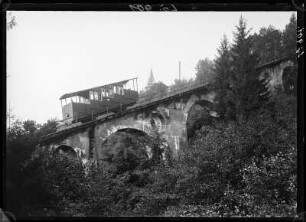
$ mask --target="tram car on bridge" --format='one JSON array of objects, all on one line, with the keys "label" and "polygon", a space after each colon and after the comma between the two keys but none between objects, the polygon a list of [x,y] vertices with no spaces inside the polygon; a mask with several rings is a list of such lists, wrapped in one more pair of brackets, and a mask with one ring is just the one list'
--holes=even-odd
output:
[{"label": "tram car on bridge", "polygon": [[110,112],[117,112],[124,109],[128,106],[130,106],[136,103],[138,99],[138,89],[137,78],[133,78],[126,80],[117,82],[88,89],[70,93],[65,94],[60,97],[62,109],[63,121],[67,123],[86,122],[86,120],[90,119],[94,116],[101,115]]}]

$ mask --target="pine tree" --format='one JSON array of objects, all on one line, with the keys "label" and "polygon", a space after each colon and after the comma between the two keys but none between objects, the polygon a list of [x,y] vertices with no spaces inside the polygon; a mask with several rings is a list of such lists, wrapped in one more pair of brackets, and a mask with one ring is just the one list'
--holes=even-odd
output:
[{"label": "pine tree", "polygon": [[215,89],[217,93],[217,95],[216,99],[218,103],[217,107],[217,111],[222,119],[223,117],[224,119],[225,115],[227,106],[227,102],[226,100],[228,95],[229,85],[229,80],[231,68],[230,59],[230,52],[229,43],[226,36],[224,35],[223,39],[221,40],[221,44],[219,49],[217,49],[219,55],[218,56],[215,60],[215,65],[214,72],[216,73],[215,82]]},{"label": "pine tree", "polygon": [[283,33],[283,40],[284,54],[285,56],[289,56],[290,59],[296,63],[297,63],[296,58],[296,54],[297,36],[297,22],[295,14],[292,14],[290,18],[290,22],[287,24]]},{"label": "pine tree", "polygon": [[231,76],[229,82],[229,89],[230,87],[228,98],[229,109],[228,109],[227,113],[234,117],[240,123],[247,119],[253,111],[260,107],[268,98],[268,89],[265,84],[264,80],[259,80],[259,73],[255,68],[258,63],[258,56],[253,49],[251,36],[249,35],[250,31],[247,28],[245,20],[240,16],[239,25],[235,27],[238,29],[234,33],[234,43],[231,51],[232,57],[232,67]]}]

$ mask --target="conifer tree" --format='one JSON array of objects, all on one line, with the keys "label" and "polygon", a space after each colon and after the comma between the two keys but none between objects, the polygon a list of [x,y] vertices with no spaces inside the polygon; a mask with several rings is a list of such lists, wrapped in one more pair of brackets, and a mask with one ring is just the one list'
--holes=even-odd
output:
[{"label": "conifer tree", "polygon": [[224,118],[225,116],[227,104],[226,97],[228,96],[229,84],[229,80],[231,68],[230,59],[230,49],[228,40],[225,34],[222,40],[221,39],[221,44],[219,49],[217,49],[219,55],[218,56],[215,60],[215,66],[214,70],[216,74],[215,81],[215,89],[217,93],[216,101],[217,100],[218,101],[217,110],[221,118]]},{"label": "conifer tree", "polygon": [[264,80],[259,80],[259,72],[255,68],[258,64],[258,55],[254,51],[252,45],[252,40],[249,34],[251,30],[247,30],[246,21],[240,16],[239,24],[236,28],[236,32],[234,32],[234,42],[233,46],[231,50],[232,64],[232,69],[230,78],[229,83],[229,89],[227,99],[228,99],[229,109],[227,110],[227,114],[231,113],[231,116],[235,119],[240,123],[248,119],[251,113],[262,105],[268,98],[268,89],[265,84]]},{"label": "conifer tree", "polygon": [[297,35],[297,22],[295,14],[292,14],[290,18],[290,22],[287,24],[283,33],[283,39],[284,55],[289,57],[295,63],[297,63],[296,58],[296,53]]}]

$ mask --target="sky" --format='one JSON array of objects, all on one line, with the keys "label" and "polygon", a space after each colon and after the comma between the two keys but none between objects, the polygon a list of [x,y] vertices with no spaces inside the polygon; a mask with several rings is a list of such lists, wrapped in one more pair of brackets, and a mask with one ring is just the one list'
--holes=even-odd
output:
[{"label": "sky", "polygon": [[199,60],[207,58],[213,60],[217,55],[217,49],[224,34],[232,43],[233,33],[241,15],[246,19],[248,28],[252,28],[252,33],[259,31],[261,27],[267,27],[271,25],[278,29],[283,30],[288,23],[292,12],[137,12],[93,12],[27,11],[11,11],[18,25],[7,31],[7,106],[15,117],[24,120],[30,119],[42,124],[51,118],[62,119],[61,106],[59,97],[66,93],[77,91],[131,78],[138,77],[138,88],[142,89],[146,86],[151,68],[155,79],[170,86],[179,75],[179,61],[181,61],[181,77],[187,79],[195,77],[195,66]]}]

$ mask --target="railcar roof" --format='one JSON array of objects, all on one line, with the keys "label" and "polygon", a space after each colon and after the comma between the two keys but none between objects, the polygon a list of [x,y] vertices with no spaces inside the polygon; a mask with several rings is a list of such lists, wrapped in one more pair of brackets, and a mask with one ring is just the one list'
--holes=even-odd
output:
[{"label": "railcar roof", "polygon": [[91,88],[79,91],[71,92],[72,93],[67,93],[63,95],[59,98],[60,100],[63,99],[68,98],[74,96],[79,96],[88,97],[88,93],[89,91],[98,89],[103,87],[112,86],[121,86],[131,80],[136,79],[138,78],[132,78],[130,79],[129,79],[117,82],[112,83]]}]

